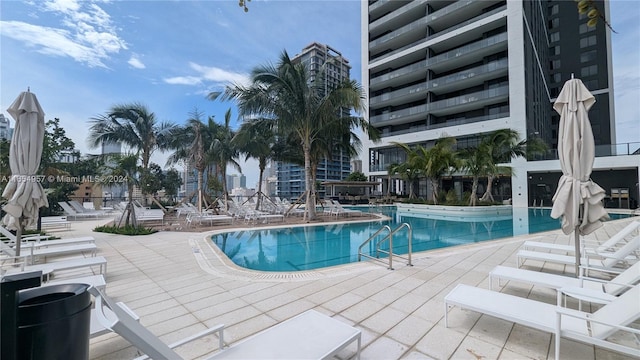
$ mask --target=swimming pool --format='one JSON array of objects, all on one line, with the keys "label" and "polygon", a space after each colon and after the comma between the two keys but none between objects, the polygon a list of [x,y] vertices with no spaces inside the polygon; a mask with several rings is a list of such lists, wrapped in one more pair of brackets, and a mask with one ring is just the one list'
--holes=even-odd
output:
[{"label": "swimming pool", "polygon": [[[398,212],[394,207],[386,207],[381,210],[383,214],[389,216],[391,220],[360,223],[351,223],[258,230],[244,230],[213,235],[212,240],[236,265],[250,269],[264,271],[296,271],[316,269],[354,262],[357,262],[358,247],[384,225],[388,225],[393,229],[405,222],[411,225],[413,232],[412,248],[414,252],[429,250],[484,241],[552,230],[560,228],[560,220],[550,218],[550,209],[525,209],[508,217],[476,219],[459,219],[458,221],[434,219],[421,215]],[[394,253],[403,254],[407,253],[407,229],[401,229],[394,237]],[[613,220],[627,215],[610,214]],[[373,243],[369,251],[373,256]]]}]

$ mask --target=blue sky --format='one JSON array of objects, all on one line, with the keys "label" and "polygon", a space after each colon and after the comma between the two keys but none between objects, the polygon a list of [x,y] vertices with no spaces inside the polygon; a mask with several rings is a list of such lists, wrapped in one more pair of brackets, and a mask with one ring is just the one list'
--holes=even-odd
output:
[{"label": "blue sky", "polygon": [[[1,1],[0,7],[0,110],[8,117],[6,110],[20,92],[30,88],[38,97],[48,119],[57,118],[82,152],[91,152],[86,143],[87,119],[106,113],[113,104],[140,102],[148,106],[160,119],[182,124],[195,108],[222,121],[226,110],[234,104],[205,100],[206,93],[222,90],[228,82],[243,82],[253,67],[276,60],[284,49],[292,56],[314,41],[327,44],[340,51],[352,64],[352,77],[360,82],[360,2],[355,0],[316,1],[250,1],[248,14],[240,9],[237,1],[107,1],[34,0],[30,1]],[[618,143],[640,141],[640,9],[634,1],[612,0],[611,5],[613,27],[620,34],[612,34]],[[257,182],[257,165],[250,160],[243,168],[249,187]],[[163,165],[167,156],[159,153],[152,159]]]}]

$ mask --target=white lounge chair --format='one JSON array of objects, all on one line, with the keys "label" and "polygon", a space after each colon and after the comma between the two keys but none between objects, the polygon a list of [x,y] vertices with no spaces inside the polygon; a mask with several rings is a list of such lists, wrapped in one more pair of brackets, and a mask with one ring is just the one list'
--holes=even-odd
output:
[{"label": "white lounge chair", "polygon": [[640,357],[640,349],[606,340],[610,336],[618,331],[624,331],[640,336],[640,330],[626,326],[640,318],[640,287],[636,286],[604,306],[592,314],[520,297],[462,284],[459,284],[445,296],[445,326],[448,326],[448,311],[450,306],[456,306],[492,316],[547,332],[555,334],[555,359],[560,359],[560,341],[562,337],[598,346],[626,354],[631,356]]},{"label": "white lounge chair", "polygon": [[63,210],[67,216],[68,217],[73,217],[75,220],[79,217],[97,217],[97,214],[92,213],[88,213],[78,212],[65,202],[58,202],[59,205]]},{"label": "white lounge chair", "polygon": [[585,277],[581,278],[577,278],[534,271],[502,266],[497,266],[489,272],[490,284],[490,288],[493,289],[493,284],[495,279],[519,282],[552,289],[557,290],[565,288],[582,288],[590,290],[593,298],[599,297],[601,303],[609,302],[621,294],[640,281],[640,261],[633,265],[609,281],[601,279]]},{"label": "white lounge chair", "polygon": [[99,267],[99,274],[106,274],[107,266],[107,260],[102,256],[93,256],[95,257],[82,258],[82,257],[40,264],[30,265],[25,264],[24,258],[14,259],[20,262],[13,262],[13,259],[8,259],[9,263],[2,265],[0,272],[2,275],[22,272],[27,271],[43,271],[43,276],[48,282],[50,275],[56,271],[74,269],[88,267]]},{"label": "white lounge chair", "polygon": [[[585,247],[586,251],[591,254],[596,254],[614,251],[619,245],[624,243],[625,239],[635,231],[640,231],[640,221],[633,221],[605,242],[595,247]],[[521,247],[526,250],[537,249],[542,249],[554,251],[559,251],[567,253],[570,255],[575,253],[575,246],[573,245],[558,244],[546,242],[534,241],[525,241]]]},{"label": "white lounge chair", "polygon": [[301,314],[265,330],[237,344],[225,349],[223,335],[224,325],[218,325],[170,345],[166,345],[152,333],[133,318],[130,313],[120,303],[116,304],[99,290],[91,287],[89,291],[96,297],[96,317],[102,326],[120,335],[146,355],[137,359],[143,359],[149,357],[156,360],[167,359],[177,359],[181,357],[172,349],[213,333],[218,333],[218,348],[221,350],[209,358],[249,359],[325,359],[335,355],[357,340],[357,350],[356,355],[359,360],[360,353],[361,331],[330,317],[311,310]]},{"label": "white lounge chair", "polygon": [[[614,252],[608,253],[599,253],[596,258],[592,257],[587,253],[581,262],[591,269],[603,269],[612,272],[622,272],[624,269],[615,268],[621,263],[627,263],[629,256],[640,249],[640,236],[634,238]],[[575,256],[571,256],[545,252],[541,252],[526,250],[519,250],[517,253],[517,263],[518,267],[522,266],[524,262],[528,259],[568,265],[575,265]]]},{"label": "white lounge chair", "polygon": [[79,213],[90,214],[97,216],[99,216],[104,215],[104,211],[100,211],[93,209],[89,209],[85,207],[77,201],[75,200],[71,200],[67,202],[75,211]]}]

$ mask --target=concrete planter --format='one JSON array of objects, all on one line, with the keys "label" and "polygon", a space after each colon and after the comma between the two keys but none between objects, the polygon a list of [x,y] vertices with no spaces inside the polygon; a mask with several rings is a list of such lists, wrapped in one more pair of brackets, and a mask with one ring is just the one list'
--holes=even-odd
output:
[{"label": "concrete planter", "polygon": [[400,215],[404,214],[408,215],[428,218],[458,221],[476,221],[499,220],[504,220],[512,218],[513,214],[511,205],[479,206],[472,207],[470,206],[455,206],[433,205],[411,204],[396,203],[397,209]]}]

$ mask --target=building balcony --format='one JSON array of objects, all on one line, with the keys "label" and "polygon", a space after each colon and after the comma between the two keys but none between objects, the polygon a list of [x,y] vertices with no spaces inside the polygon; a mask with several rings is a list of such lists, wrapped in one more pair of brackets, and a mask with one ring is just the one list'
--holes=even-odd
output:
[{"label": "building balcony", "polygon": [[426,67],[426,60],[420,61],[379,76],[370,79],[370,84],[371,92],[382,88],[389,87],[398,86],[408,82],[412,82],[421,79],[426,79],[427,68]]},{"label": "building balcony", "polygon": [[481,1],[473,0],[460,0],[449,5],[426,16],[427,24],[436,32],[446,29],[474,16],[478,14],[482,9],[490,6],[500,1],[501,0],[485,0]]},{"label": "building balcony", "polygon": [[497,78],[508,74],[508,58],[490,62],[486,64],[469,69],[464,70],[457,73],[434,79],[426,83],[427,89],[436,94],[441,94],[472,87],[479,85],[488,80]]},{"label": "building balcony", "polygon": [[509,89],[508,84],[497,88],[485,90],[451,98],[437,101],[428,104],[428,112],[437,116],[442,116],[469,111],[493,104],[503,102],[508,99],[509,93]]},{"label": "building balcony", "polygon": [[426,113],[427,105],[423,105],[425,104],[404,109],[383,114],[370,117],[369,121],[371,125],[378,126],[383,126],[393,124],[405,123],[417,120],[421,118],[426,118]]},{"label": "building balcony", "polygon": [[405,5],[410,1],[388,0],[379,0],[369,6],[368,9],[369,16],[372,18],[376,18],[386,13],[389,13],[395,10],[401,6]]},{"label": "building balcony", "polygon": [[[426,14],[426,5],[429,0],[414,0],[382,17],[374,21],[369,24],[369,33],[374,36],[381,34],[387,30],[396,29],[411,21],[415,20],[415,16],[421,16],[417,14]],[[413,11],[422,7],[425,11]]]},{"label": "building balcony", "polygon": [[426,83],[421,83],[373,97],[370,100],[370,108],[378,108],[387,106],[413,102],[417,100],[425,98],[427,88]]},{"label": "building balcony", "polygon": [[427,21],[426,17],[423,17],[415,21],[398,29],[369,42],[369,51],[373,54],[377,53],[389,48],[396,49],[405,45],[414,43],[425,38],[426,32],[425,28]]},{"label": "building balcony", "polygon": [[426,62],[426,66],[430,69],[436,72],[441,72],[451,70],[469,63],[473,63],[481,60],[485,57],[507,49],[507,33],[502,33],[470,44],[459,47],[430,58]]}]

